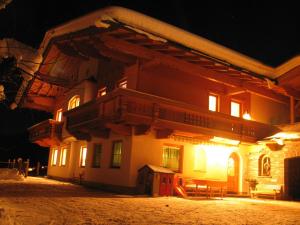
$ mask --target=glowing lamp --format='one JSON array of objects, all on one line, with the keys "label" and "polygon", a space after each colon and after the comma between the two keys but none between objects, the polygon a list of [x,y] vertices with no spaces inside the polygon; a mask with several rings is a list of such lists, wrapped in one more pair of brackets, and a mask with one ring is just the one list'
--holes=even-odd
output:
[{"label": "glowing lamp", "polygon": [[251,118],[250,114],[246,111],[243,115],[243,119],[247,120],[251,120]]},{"label": "glowing lamp", "polygon": [[232,145],[236,146],[240,144],[240,141],[238,140],[229,139],[215,136],[211,139],[209,140],[217,143]]}]

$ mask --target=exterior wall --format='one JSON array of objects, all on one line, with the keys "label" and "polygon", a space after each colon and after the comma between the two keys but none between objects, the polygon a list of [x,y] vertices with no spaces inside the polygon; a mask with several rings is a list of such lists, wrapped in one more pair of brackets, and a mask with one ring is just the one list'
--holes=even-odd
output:
[{"label": "exterior wall", "polygon": [[[257,179],[258,183],[265,184],[278,184],[283,185],[284,183],[284,160],[286,156],[285,156],[289,150],[287,148],[284,150],[275,151],[271,151],[267,146],[263,145],[253,145],[250,150],[248,154],[248,161],[249,167],[248,174],[247,178],[253,179]],[[258,166],[259,162],[259,157],[264,154],[270,156],[271,164],[271,175],[269,176],[259,176],[259,170]]]},{"label": "exterior wall", "polygon": [[[85,181],[98,183],[103,184],[107,184],[121,186],[132,186],[129,180],[129,175],[130,177],[129,171],[131,160],[131,136],[122,136],[112,133],[110,138],[108,139],[93,138],[91,142],[88,143],[87,164],[85,171],[85,178],[84,176]],[[122,153],[121,164],[120,168],[112,168],[111,166],[113,141],[117,141],[121,139],[123,144]],[[93,145],[97,143],[98,144],[102,144],[102,148],[101,161],[100,168],[92,168],[93,149]]]},{"label": "exterior wall", "polygon": [[[132,143],[132,161],[130,171],[130,182],[133,187],[136,183],[137,171],[146,164],[151,164],[157,166],[162,166],[163,145],[171,145],[182,146],[183,151],[182,158],[183,158],[182,165],[182,170],[179,174],[186,178],[205,179],[220,180],[227,181],[227,164],[229,156],[232,152],[236,152],[240,158],[240,174],[239,181],[240,179],[239,190],[241,192],[247,192],[247,188],[244,179],[244,175],[247,170],[247,158],[248,146],[244,145],[240,145],[240,147],[230,147],[213,143],[193,144],[181,140],[171,139],[156,139],[152,131],[149,135],[133,136]],[[201,159],[200,164],[206,164],[206,169],[202,171],[194,171],[194,155],[195,149],[201,147],[206,153],[206,159]]]},{"label": "exterior wall", "polygon": [[275,102],[271,100],[252,94],[251,97],[251,116],[253,120],[264,123],[269,124],[281,124],[288,123],[289,121],[289,105],[288,105],[281,103]]}]

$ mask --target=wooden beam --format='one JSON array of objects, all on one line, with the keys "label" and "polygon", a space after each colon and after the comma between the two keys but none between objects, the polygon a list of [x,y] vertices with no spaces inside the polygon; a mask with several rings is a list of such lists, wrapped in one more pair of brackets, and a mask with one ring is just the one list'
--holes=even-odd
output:
[{"label": "wooden beam", "polygon": [[137,135],[144,135],[148,134],[151,130],[151,126],[149,125],[136,125],[134,128],[134,134]]},{"label": "wooden beam", "polygon": [[117,124],[109,123],[105,125],[107,128],[112,129],[110,130],[118,134],[125,136],[131,136],[132,134],[132,127],[127,125]]},{"label": "wooden beam", "polygon": [[156,138],[159,139],[166,139],[170,137],[174,132],[173,130],[169,129],[157,129],[156,132]]},{"label": "wooden beam", "polygon": [[122,40],[118,40],[109,36],[103,35],[102,37],[102,41],[110,43],[110,45],[122,51],[129,52],[136,55],[137,57],[148,58],[155,58],[163,63],[181,71],[187,72],[191,74],[196,76],[200,76],[204,78],[215,82],[224,84],[230,87],[242,87],[257,95],[267,98],[280,103],[289,104],[289,100],[287,96],[283,96],[265,88],[257,87],[252,84],[250,84],[239,79],[232,78],[225,73],[215,71],[196,64],[193,64],[169,55],[160,53],[163,51],[156,52],[150,49],[145,48],[141,46],[135,45]]}]

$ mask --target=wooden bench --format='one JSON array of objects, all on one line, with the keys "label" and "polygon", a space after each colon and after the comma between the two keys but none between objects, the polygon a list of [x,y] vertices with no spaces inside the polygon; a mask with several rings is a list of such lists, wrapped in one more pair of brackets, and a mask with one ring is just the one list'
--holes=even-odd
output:
[{"label": "wooden bench", "polygon": [[256,197],[262,196],[263,197],[273,197],[274,200],[281,198],[282,192],[282,186],[277,184],[257,184],[256,189],[250,191],[251,197],[251,198]]},{"label": "wooden bench", "polygon": [[225,196],[227,189],[227,182],[225,181],[211,180],[203,180],[193,179],[186,182],[185,183],[184,188],[187,194],[187,195],[198,196],[206,196],[207,198],[212,197],[218,196],[222,198]]}]

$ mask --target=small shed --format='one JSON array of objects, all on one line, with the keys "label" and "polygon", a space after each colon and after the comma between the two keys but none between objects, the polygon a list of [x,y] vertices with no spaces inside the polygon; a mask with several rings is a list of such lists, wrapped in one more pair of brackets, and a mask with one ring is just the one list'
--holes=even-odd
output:
[{"label": "small shed", "polygon": [[154,196],[169,196],[173,194],[173,186],[174,174],[175,174],[172,170],[162,167],[147,164],[139,169],[138,171],[137,186],[137,192],[140,194],[145,194]]}]

